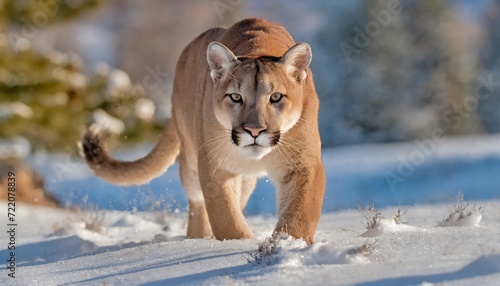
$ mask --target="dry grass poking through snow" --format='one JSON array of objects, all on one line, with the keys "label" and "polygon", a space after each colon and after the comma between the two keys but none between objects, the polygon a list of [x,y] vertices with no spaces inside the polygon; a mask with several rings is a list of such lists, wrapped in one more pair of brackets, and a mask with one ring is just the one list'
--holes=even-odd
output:
[{"label": "dry grass poking through snow", "polygon": [[[380,242],[378,238],[374,241],[367,241],[360,246],[337,252],[332,252],[327,243],[323,242],[312,247],[294,246],[290,247],[288,240],[283,246],[282,237],[277,233],[274,233],[271,237],[267,237],[264,242],[259,245],[258,249],[247,253],[249,256],[246,260],[252,264],[265,266],[278,263],[287,265],[318,264],[340,264],[349,263],[362,264],[370,262],[369,256],[374,252],[374,247]],[[408,221],[405,221],[404,217],[407,212],[399,205],[390,217],[384,218],[373,202],[367,207],[358,206],[358,210],[363,217],[362,223],[367,231],[359,235],[361,237],[380,237],[384,240],[384,236],[390,235],[394,233],[416,232],[420,231],[418,227],[408,225]],[[482,207],[477,208],[466,203],[463,198],[463,194],[459,193],[448,215],[438,226],[477,226],[481,220],[482,216]],[[313,263],[305,258],[308,254],[314,256]]]},{"label": "dry grass poking through snow", "polygon": [[403,221],[403,216],[406,214],[407,210],[406,210],[403,212],[400,205],[398,205],[398,207],[395,213],[394,214],[394,221],[398,224],[408,224],[408,222],[407,221]]},{"label": "dry grass poking through snow", "polygon": [[52,235],[60,236],[68,234],[71,230],[78,229],[84,229],[90,232],[101,234],[105,233],[106,229],[104,221],[106,216],[104,211],[100,211],[97,207],[89,203],[85,210],[79,208],[76,210],[77,216],[72,218],[66,218],[53,224],[52,227]]},{"label": "dry grass poking through snow", "polygon": [[277,257],[275,255],[280,251],[279,244],[281,238],[280,234],[274,232],[272,236],[266,238],[264,242],[260,244],[258,250],[249,252],[249,258],[246,258],[248,262],[255,265],[259,265],[263,264],[268,265],[272,264],[277,261]]},{"label": "dry grass poking through snow", "polygon": [[365,208],[365,207],[358,206],[358,209],[363,216],[366,222],[362,222],[363,224],[366,228],[368,230],[375,228],[377,224],[381,217],[381,213],[376,209],[373,202],[372,203],[369,207]]},{"label": "dry grass poking through snow", "polygon": [[442,227],[453,226],[477,226],[482,219],[482,214],[483,210],[482,207],[478,207],[478,208],[474,205],[470,207],[468,203],[465,202],[463,195],[463,193],[459,192],[453,204],[453,206],[449,212],[446,218],[441,221],[438,225]]},{"label": "dry grass poking through snow", "polygon": [[366,242],[364,244],[359,247],[352,248],[347,251],[348,256],[349,255],[353,255],[362,254],[363,256],[367,256],[373,253],[373,248],[375,244],[376,243],[372,243]]},{"label": "dry grass poking through snow", "polygon": [[98,207],[92,206],[87,210],[83,212],[80,208],[78,211],[80,220],[85,224],[85,229],[96,233],[103,233],[105,229],[104,225],[105,213],[101,211],[99,211]]}]

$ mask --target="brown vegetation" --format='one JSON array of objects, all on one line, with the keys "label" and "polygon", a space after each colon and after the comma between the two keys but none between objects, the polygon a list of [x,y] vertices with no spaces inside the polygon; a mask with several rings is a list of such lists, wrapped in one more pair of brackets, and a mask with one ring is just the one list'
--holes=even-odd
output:
[{"label": "brown vegetation", "polygon": [[16,187],[15,196],[16,202],[20,202],[40,206],[60,207],[60,204],[56,198],[45,190],[43,177],[38,173],[30,168],[19,159],[13,158],[7,159],[0,159],[0,200],[7,200],[7,186],[8,184],[7,175],[10,171],[15,174],[15,179]]}]

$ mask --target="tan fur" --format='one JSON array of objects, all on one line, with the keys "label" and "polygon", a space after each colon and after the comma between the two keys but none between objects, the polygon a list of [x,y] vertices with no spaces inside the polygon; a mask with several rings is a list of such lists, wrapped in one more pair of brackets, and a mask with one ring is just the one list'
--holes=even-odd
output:
[{"label": "tan fur", "polygon": [[321,158],[321,146],[317,122],[319,103],[308,65],[311,59],[311,51],[307,44],[296,44],[283,27],[262,19],[246,19],[228,29],[218,28],[209,30],[192,41],[181,54],[177,65],[172,98],[173,116],[155,149],[147,156],[134,162],[115,161],[108,154],[99,131],[91,128],[82,139],[83,150],[88,163],[97,175],[113,183],[125,185],[146,183],[166,170],[178,154],[182,182],[190,201],[188,238],[213,237],[219,239],[231,239],[252,238],[252,233],[246,222],[242,212],[254,188],[257,177],[267,174],[277,186],[278,222],[274,231],[302,239],[311,244],[321,211],[325,187],[325,176]]}]

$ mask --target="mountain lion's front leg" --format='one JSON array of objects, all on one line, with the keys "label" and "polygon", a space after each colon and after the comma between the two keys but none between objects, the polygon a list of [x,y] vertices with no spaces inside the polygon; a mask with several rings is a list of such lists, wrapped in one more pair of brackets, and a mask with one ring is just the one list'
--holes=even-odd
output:
[{"label": "mountain lion's front leg", "polygon": [[229,239],[243,239],[252,238],[252,233],[247,224],[241,209],[239,195],[241,190],[236,188],[241,188],[241,177],[223,170],[215,168],[210,168],[207,160],[199,159],[199,171],[200,181],[204,196],[206,208],[213,233],[216,239],[220,240]]},{"label": "mountain lion's front leg", "polygon": [[312,244],[314,235],[319,219],[321,213],[325,189],[325,177],[324,168],[321,162],[319,162],[307,168],[295,169],[286,171],[279,175],[278,200],[278,222],[275,229],[275,234],[286,233],[295,238],[303,238],[307,244]]}]

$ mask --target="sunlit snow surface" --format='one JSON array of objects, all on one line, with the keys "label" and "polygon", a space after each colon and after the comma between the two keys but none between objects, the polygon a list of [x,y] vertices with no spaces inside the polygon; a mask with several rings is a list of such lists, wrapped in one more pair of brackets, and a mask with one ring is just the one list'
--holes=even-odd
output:
[{"label": "sunlit snow surface", "polygon": [[[18,265],[15,279],[8,278],[6,269],[1,270],[0,285],[175,285],[179,284],[198,285],[270,284],[313,285],[361,284],[368,285],[418,285],[426,282],[441,285],[497,285],[500,277],[500,200],[474,202],[484,208],[483,220],[477,225],[442,227],[436,225],[448,216],[449,204],[402,206],[406,213],[403,219],[407,224],[395,224],[391,218],[398,207],[390,207],[379,210],[385,218],[381,219],[381,226],[369,237],[360,236],[366,231],[360,211],[352,210],[323,214],[315,239],[315,244],[308,246],[302,241],[287,239],[281,241],[270,265],[250,263],[251,254],[272,230],[276,219],[271,216],[257,216],[248,219],[256,239],[240,241],[192,240],[184,238],[186,227],[184,216],[141,212],[133,213],[115,211],[97,212],[104,217],[100,234],[85,228],[85,221],[95,216],[95,211],[85,213],[63,210],[49,210],[20,205],[18,215],[19,228],[17,253]],[[5,249],[0,254],[2,258],[8,256]],[[2,242],[7,237],[2,232]],[[369,249],[360,249],[367,244]]]},{"label": "sunlit snow surface", "polygon": [[[242,241],[186,240],[186,214],[182,199],[184,195],[175,167],[148,186],[125,189],[109,185],[93,177],[83,164],[75,158],[39,155],[32,160],[45,175],[50,187],[60,197],[74,205],[97,204],[102,210],[79,212],[75,210],[49,210],[23,205],[17,207],[18,230],[16,254],[17,260],[16,279],[8,278],[6,268],[0,269],[0,285],[229,285],[237,284],[278,285],[497,285],[500,280],[500,136],[449,139],[439,145],[392,190],[383,175],[388,172],[397,173],[400,163],[418,148],[414,142],[408,143],[348,147],[325,150],[323,157],[328,179],[324,211],[312,247],[299,240],[282,239],[269,265],[254,263],[252,254],[272,231],[276,222],[273,212],[275,203],[271,183],[261,182],[246,211],[255,239]],[[355,207],[368,205],[373,201],[381,214],[374,228],[367,230],[364,215]],[[463,216],[453,213],[456,195],[461,191],[468,206]],[[399,224],[393,220],[400,201],[402,217]],[[155,203],[157,194],[162,194],[167,205]],[[2,247],[0,258],[7,259],[8,251]],[[0,239],[7,242],[7,232],[1,231]],[[139,204],[149,200],[154,203],[142,208]],[[122,158],[133,157],[141,154],[122,155]],[[1,208],[5,214],[6,205],[2,204]],[[122,210],[110,210],[114,206]]]}]

